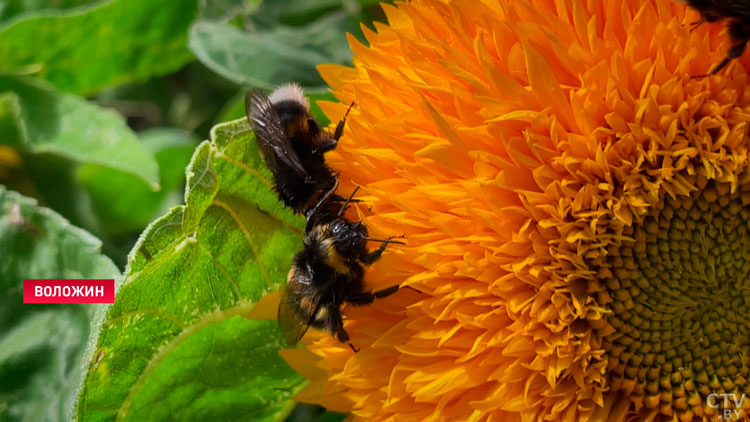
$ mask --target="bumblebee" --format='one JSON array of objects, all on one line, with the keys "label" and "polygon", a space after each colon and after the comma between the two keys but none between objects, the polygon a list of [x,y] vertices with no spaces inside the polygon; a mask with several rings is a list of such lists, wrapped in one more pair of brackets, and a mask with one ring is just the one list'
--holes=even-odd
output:
[{"label": "bumblebee", "polygon": [[[350,338],[343,326],[341,308],[344,303],[355,305],[367,305],[377,299],[385,297],[399,290],[399,286],[393,286],[374,292],[365,292],[363,282],[366,265],[370,265],[379,259],[389,243],[404,243],[392,240],[396,236],[385,239],[369,238],[366,226],[360,222],[352,222],[339,215],[346,207],[346,202],[338,215],[332,221],[314,225],[305,238],[303,249],[294,256],[293,265],[288,275],[287,284],[278,309],[278,323],[289,345],[296,344],[310,327],[327,331],[334,335],[343,343],[348,343],[352,350],[359,351],[350,342]],[[373,251],[367,250],[366,241],[381,241],[380,247]]]},{"label": "bumblebee", "polygon": [[747,43],[750,39],[750,0],[678,0],[701,13],[701,19],[693,23],[693,25],[698,25],[704,22],[716,22],[722,20],[727,20],[727,30],[732,44],[727,52],[726,57],[707,74],[712,75],[717,73],[721,70],[732,60],[741,57],[745,50]]},{"label": "bumblebee", "polygon": [[297,213],[304,215],[307,220],[306,232],[310,231],[315,220],[310,217],[317,214],[320,207],[331,199],[342,202],[344,199],[333,193],[338,186],[338,178],[325,162],[323,154],[334,149],[343,132],[345,121],[351,106],[332,134],[321,128],[310,113],[309,102],[298,84],[284,84],[279,87],[269,96],[257,88],[247,93],[245,99],[247,118],[254,131],[261,155],[274,176],[275,189],[280,199]]}]

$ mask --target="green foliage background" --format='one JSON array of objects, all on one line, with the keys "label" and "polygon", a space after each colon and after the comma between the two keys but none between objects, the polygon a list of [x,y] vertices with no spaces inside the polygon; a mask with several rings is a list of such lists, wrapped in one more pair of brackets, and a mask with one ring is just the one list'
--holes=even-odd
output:
[{"label": "green foliage background", "polygon": [[[270,89],[282,82],[299,81],[314,100],[333,100],[314,67],[323,63],[350,64],[346,31],[362,39],[359,24],[382,19],[380,7],[372,0],[105,0],[0,0],[0,321],[0,421],[115,420],[188,420],[339,421],[344,417],[313,406],[296,404],[291,398],[305,383],[277,355],[282,343],[275,322],[242,318],[264,294],[277,289],[284,280],[292,254],[299,246],[301,221],[278,203],[244,117],[243,94],[250,86]],[[114,305],[22,305],[23,278],[115,278],[120,288]]]}]

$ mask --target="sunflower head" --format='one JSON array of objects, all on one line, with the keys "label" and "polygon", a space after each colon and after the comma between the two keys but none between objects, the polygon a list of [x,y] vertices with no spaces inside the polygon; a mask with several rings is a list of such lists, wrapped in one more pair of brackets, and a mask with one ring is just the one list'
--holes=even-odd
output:
[{"label": "sunflower head", "polygon": [[719,75],[695,79],[724,57],[729,43],[721,25],[705,24],[691,31],[698,14],[672,1],[490,0],[480,2],[418,0],[383,6],[389,22],[364,29],[368,46],[351,37],[354,67],[320,66],[320,71],[341,103],[323,105],[328,116],[335,122],[352,102],[356,103],[339,146],[328,161],[339,172],[344,193],[361,185],[357,214],[377,237],[405,234],[407,245],[392,248],[367,272],[366,285],[374,290],[396,284],[413,286],[363,308],[345,308],[346,328],[359,353],[326,336],[308,339],[306,349],[285,352],[290,363],[313,381],[299,398],[351,413],[360,421],[525,421],[720,420],[726,411],[743,413],[750,401],[738,401],[749,390],[750,340],[750,181],[747,126],[750,104],[745,58],[734,61]]}]

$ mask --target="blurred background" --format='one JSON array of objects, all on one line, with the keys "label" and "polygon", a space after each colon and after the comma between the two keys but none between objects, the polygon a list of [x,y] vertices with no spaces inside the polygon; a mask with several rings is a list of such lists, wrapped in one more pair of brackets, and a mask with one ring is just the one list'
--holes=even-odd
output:
[{"label": "blurred background", "polygon": [[[374,0],[107,0],[0,0],[0,187],[23,195],[15,202],[7,200],[0,216],[0,421],[64,420],[81,372],[76,364],[84,350],[91,310],[80,305],[22,305],[18,280],[55,270],[41,268],[18,251],[29,246],[8,233],[6,226],[25,232],[25,238],[35,239],[34,225],[26,223],[41,213],[26,198],[57,212],[74,225],[84,229],[102,241],[102,251],[122,272],[129,251],[147,224],[183,200],[185,169],[198,142],[208,138],[212,125],[245,116],[243,95],[250,86],[271,89],[282,82],[299,81],[313,100],[332,99],[314,66],[325,63],[352,64],[346,33],[363,40],[360,25],[384,20],[380,6]],[[287,421],[338,421],[343,417],[314,406],[300,405],[291,414]],[[313,111],[322,123],[328,123],[315,106]]]}]

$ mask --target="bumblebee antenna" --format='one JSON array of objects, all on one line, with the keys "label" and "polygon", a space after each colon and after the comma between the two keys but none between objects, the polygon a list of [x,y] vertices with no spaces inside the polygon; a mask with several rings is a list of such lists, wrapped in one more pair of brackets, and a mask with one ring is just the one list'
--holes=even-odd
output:
[{"label": "bumblebee antenna", "polygon": [[357,186],[344,203],[341,208],[336,217],[340,217],[343,212],[345,211],[348,206],[348,205],[352,200],[355,194],[356,194],[360,187],[358,186]]},{"label": "bumblebee antenna", "polygon": [[[384,243],[392,243],[397,244],[406,245],[404,242],[392,240],[392,238],[386,239],[373,238],[369,237],[365,237],[363,238],[369,241],[376,241]],[[397,237],[401,237],[403,238],[405,236],[395,236]]]},{"label": "bumblebee antenna", "polygon": [[347,110],[344,115],[342,119],[342,120],[346,120],[346,117],[347,119],[349,113],[355,104],[356,103],[352,102],[347,109]]},{"label": "bumblebee antenna", "polygon": [[352,102],[344,115],[337,125],[333,135],[333,146],[335,146],[338,141],[343,134],[344,126],[347,117],[350,111],[355,104],[356,103]]}]

